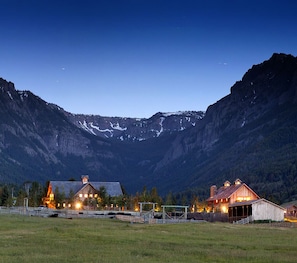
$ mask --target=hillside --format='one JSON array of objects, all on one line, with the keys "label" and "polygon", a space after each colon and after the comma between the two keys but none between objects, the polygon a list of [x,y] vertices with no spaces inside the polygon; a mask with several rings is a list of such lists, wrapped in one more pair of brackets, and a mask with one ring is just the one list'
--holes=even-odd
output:
[{"label": "hillside", "polygon": [[159,192],[164,195],[170,191],[176,193],[183,192],[189,195],[196,193],[202,198],[208,197],[209,187],[213,184],[221,185],[225,180],[231,181],[239,178],[247,183],[261,196],[277,202],[286,202],[297,198],[296,164],[297,160],[297,58],[287,54],[273,54],[269,60],[254,66],[245,73],[242,79],[233,85],[229,94],[214,104],[209,106],[206,112],[184,112],[177,114],[158,113],[149,119],[141,119],[78,115],[69,114],[57,106],[49,104],[29,91],[17,91],[14,87],[13,83],[0,79],[0,151],[0,182],[11,182],[21,184],[26,180],[37,181],[77,179],[83,174],[88,174],[92,180],[111,181],[120,181],[128,192],[133,193],[142,190],[143,186],[150,188],[156,186]]}]

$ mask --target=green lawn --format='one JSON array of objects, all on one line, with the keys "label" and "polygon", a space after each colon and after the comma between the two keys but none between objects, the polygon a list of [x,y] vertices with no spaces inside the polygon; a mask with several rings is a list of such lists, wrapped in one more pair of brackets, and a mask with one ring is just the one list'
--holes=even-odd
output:
[{"label": "green lawn", "polygon": [[234,225],[227,223],[195,223],[158,225],[138,224],[132,224],[111,219],[85,219],[45,218],[10,215],[0,215],[1,222],[0,227],[0,262],[6,263],[13,262],[31,263],[52,262],[56,263],[71,262],[134,262],[242,262],[297,262],[297,228],[288,228],[274,227],[267,225]]}]

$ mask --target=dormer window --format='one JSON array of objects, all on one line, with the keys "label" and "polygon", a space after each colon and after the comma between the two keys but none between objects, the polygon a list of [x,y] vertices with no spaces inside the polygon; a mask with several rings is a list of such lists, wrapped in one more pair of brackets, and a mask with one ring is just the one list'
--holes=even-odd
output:
[{"label": "dormer window", "polygon": [[239,179],[236,179],[234,183],[235,185],[239,185],[243,182]]},{"label": "dormer window", "polygon": [[80,178],[82,178],[82,182],[83,184],[87,184],[89,180],[89,176],[88,175],[84,175]]},{"label": "dormer window", "polygon": [[231,185],[229,181],[225,181],[224,186],[225,187],[229,187]]}]

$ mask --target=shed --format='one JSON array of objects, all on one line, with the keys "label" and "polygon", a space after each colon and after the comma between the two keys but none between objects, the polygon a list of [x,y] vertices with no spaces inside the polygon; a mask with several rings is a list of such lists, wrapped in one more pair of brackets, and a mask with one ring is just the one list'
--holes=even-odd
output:
[{"label": "shed", "polygon": [[285,208],[282,207],[272,202],[265,199],[257,199],[259,200],[254,200],[246,202],[239,202],[229,205],[229,221],[232,222],[240,220],[244,218],[250,217],[252,222],[253,221],[265,220],[276,221],[284,221],[284,218]]}]

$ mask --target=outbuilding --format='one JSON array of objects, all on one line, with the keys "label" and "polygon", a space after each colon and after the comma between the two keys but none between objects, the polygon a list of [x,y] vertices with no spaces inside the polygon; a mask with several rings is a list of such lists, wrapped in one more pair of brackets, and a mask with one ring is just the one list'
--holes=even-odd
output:
[{"label": "outbuilding", "polygon": [[244,202],[237,202],[230,205],[228,210],[229,216],[229,222],[235,222],[245,218],[249,218],[249,221],[275,221],[279,222],[280,221],[284,221],[285,208],[278,205],[265,199],[260,199]]}]

